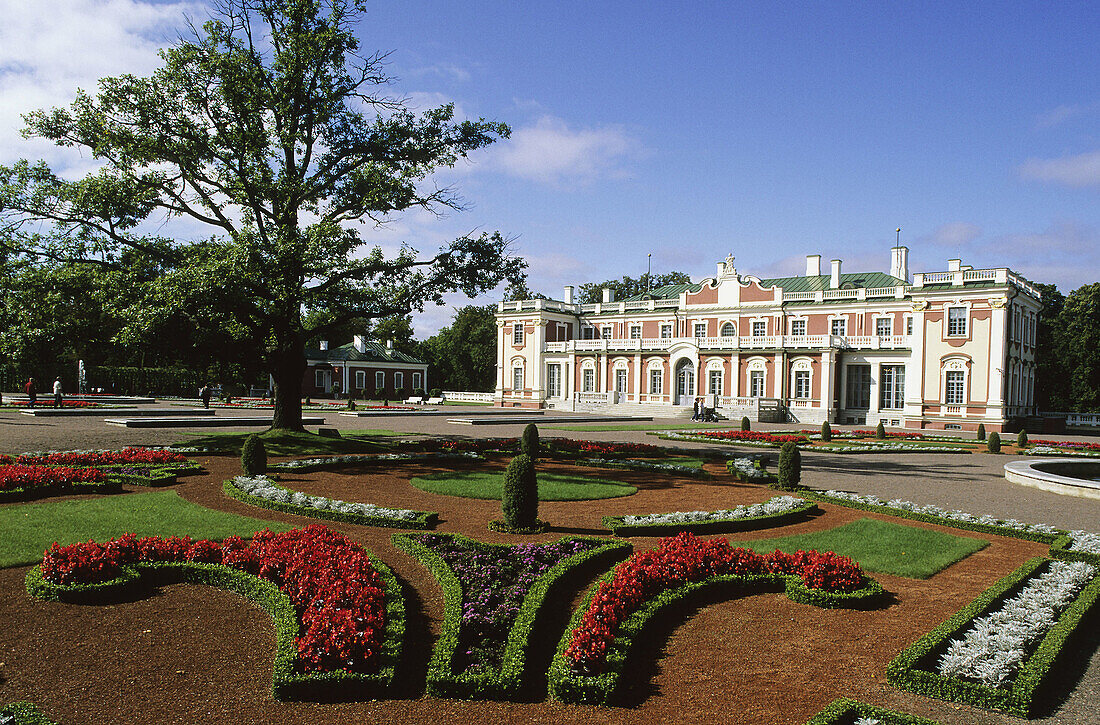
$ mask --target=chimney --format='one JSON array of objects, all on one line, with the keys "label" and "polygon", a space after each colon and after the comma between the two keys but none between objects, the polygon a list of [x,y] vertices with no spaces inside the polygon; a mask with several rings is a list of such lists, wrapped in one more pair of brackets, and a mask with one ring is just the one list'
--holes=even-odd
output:
[{"label": "chimney", "polygon": [[908,248],[904,246],[897,246],[892,248],[891,253],[891,260],[890,275],[908,282],[909,281]]},{"label": "chimney", "polygon": [[840,287],[841,266],[842,261],[838,259],[831,260],[831,271],[830,288],[837,289]]},{"label": "chimney", "polygon": [[724,261],[718,261],[717,266],[716,279],[721,277],[724,275],[726,266]]},{"label": "chimney", "polygon": [[394,350],[394,343],[392,339],[388,339],[386,342],[386,351],[387,355],[392,355]]},{"label": "chimney", "polygon": [[366,341],[365,336],[361,335],[354,335],[353,340],[354,347],[357,352],[361,353],[365,353],[366,349]]},{"label": "chimney", "polygon": [[571,285],[565,285],[563,288],[563,302],[568,305],[574,304],[574,287]]},{"label": "chimney", "polygon": [[602,288],[602,303],[606,304],[610,303],[614,301],[614,291],[610,288],[604,287],[606,288]]},{"label": "chimney", "polygon": [[961,271],[961,259],[948,259],[948,272],[956,272]]},{"label": "chimney", "polygon": [[821,275],[821,255],[816,254],[806,256],[806,276],[808,277]]},{"label": "chimney", "polygon": [[326,340],[323,340],[319,341],[319,349],[322,351],[327,351],[328,349],[328,341]]}]

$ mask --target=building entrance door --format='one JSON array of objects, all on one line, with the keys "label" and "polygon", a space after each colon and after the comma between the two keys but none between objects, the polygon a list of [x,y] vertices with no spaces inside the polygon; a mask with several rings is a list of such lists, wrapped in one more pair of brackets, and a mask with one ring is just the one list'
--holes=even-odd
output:
[{"label": "building entrance door", "polygon": [[682,405],[691,404],[696,396],[694,367],[690,360],[683,360],[677,367],[676,379],[677,383],[676,389],[677,393],[677,399],[674,404]]}]

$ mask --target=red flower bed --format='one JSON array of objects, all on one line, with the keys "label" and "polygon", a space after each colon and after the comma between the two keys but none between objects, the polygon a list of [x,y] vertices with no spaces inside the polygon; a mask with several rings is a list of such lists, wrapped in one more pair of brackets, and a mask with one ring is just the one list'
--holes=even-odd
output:
[{"label": "red flower bed", "polygon": [[[75,400],[62,400],[62,408],[84,408],[97,407],[98,403],[89,401]],[[53,407],[52,397],[46,394],[37,404],[37,408],[49,408]],[[19,408],[29,407],[28,401],[17,401],[13,400],[4,404]]]},{"label": "red flower bed", "polygon": [[131,447],[118,451],[70,452],[53,453],[41,456],[21,455],[15,461],[23,465],[44,466],[60,465],[67,466],[84,466],[130,464],[160,464],[184,462],[188,459],[181,454],[173,451],[151,450],[135,447]]},{"label": "red flower bed", "polygon": [[702,540],[688,531],[662,539],[657,549],[638,552],[615,568],[613,579],[600,584],[580,625],[575,629],[565,654],[579,670],[592,671],[602,662],[620,624],[647,601],[664,591],[719,575],[780,574],[799,576],[807,587],[829,591],[850,591],[860,587],[863,577],[862,571],[851,559],[828,552],[804,551],[788,554],[778,551],[764,555],[742,548],[731,548],[725,539]]},{"label": "red flower bed", "polygon": [[[916,440],[921,440],[925,437],[923,434],[911,432],[889,432],[885,432],[886,438]],[[856,436],[867,438],[872,438],[877,437],[877,431],[873,430],[855,430],[852,434]]]},{"label": "red flower bed", "polygon": [[601,442],[596,441],[565,439],[550,439],[545,442],[555,451],[597,456],[616,455],[649,455],[662,452],[661,447],[648,444]]},{"label": "red flower bed", "polygon": [[1061,448],[1075,450],[1100,451],[1100,443],[1076,442],[1067,441],[1039,440],[1034,439],[1029,442],[1033,445],[1041,445]]},{"label": "red flower bed", "polygon": [[92,468],[41,467],[0,461],[0,491],[9,491],[17,489],[32,490],[37,488],[50,487],[78,482],[101,482],[107,479],[105,474],[98,469]]},{"label": "red flower bed", "polygon": [[220,564],[253,574],[274,583],[291,599],[302,624],[296,640],[299,664],[305,672],[349,671],[368,672],[382,644],[385,627],[384,586],[363,548],[344,535],[318,524],[278,534],[261,530],[248,542],[232,536],[220,544],[206,540],[191,541],[190,537],[140,538],[128,533],[103,545],[92,542],[61,546],[56,543],[45,553],[41,568],[43,579],[56,584],[86,584],[110,580],[120,575],[120,567],[138,562],[189,561]]},{"label": "red flower bed", "polygon": [[751,431],[730,430],[726,431],[702,431],[698,434],[704,437],[725,440],[735,440],[751,442],[760,442],[778,444],[789,442],[803,443],[809,440],[803,435],[777,435],[760,431]]}]

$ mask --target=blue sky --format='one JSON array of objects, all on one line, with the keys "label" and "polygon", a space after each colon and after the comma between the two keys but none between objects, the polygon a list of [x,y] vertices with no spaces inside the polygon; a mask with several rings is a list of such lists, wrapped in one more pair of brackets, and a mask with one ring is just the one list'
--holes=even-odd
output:
[{"label": "blue sky", "polygon": [[[733,252],[739,271],[762,276],[803,273],[806,253],[844,259],[845,271],[886,270],[897,226],[911,251],[911,271],[941,271],[952,256],[978,267],[1008,266],[1036,281],[1055,283],[1065,293],[1100,276],[1100,54],[1094,50],[1100,12],[1094,3],[764,3],[470,2],[374,0],[360,29],[364,49],[388,51],[394,92],[421,109],[452,100],[464,116],[504,120],[514,135],[438,178],[459,188],[470,209],[444,218],[408,214],[369,236],[387,247],[403,240],[426,252],[462,232],[496,229],[516,239],[515,252],[529,259],[531,288],[558,297],[562,285],[643,273],[651,252],[655,271],[683,270],[697,277],[713,273],[715,262]],[[96,77],[127,71],[148,72],[156,61],[153,50],[172,35],[184,8],[201,17],[201,3],[71,0],[0,0],[0,11],[12,20],[0,30],[0,163],[27,155],[78,168],[88,162],[17,138],[18,113],[38,106],[66,104],[78,85],[92,89]],[[430,334],[450,318],[447,307],[417,318],[418,335]]]}]

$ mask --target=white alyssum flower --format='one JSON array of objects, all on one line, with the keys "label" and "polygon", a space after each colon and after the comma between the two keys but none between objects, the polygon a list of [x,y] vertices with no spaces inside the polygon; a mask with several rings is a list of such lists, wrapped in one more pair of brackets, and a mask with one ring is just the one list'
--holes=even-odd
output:
[{"label": "white alyssum flower", "polygon": [[1093,554],[1100,554],[1100,534],[1092,533],[1081,530],[1076,530],[1069,532],[1072,542],[1068,549],[1072,551],[1076,551]]},{"label": "white alyssum flower", "polygon": [[640,525],[674,523],[684,523],[748,519],[787,512],[805,504],[806,500],[789,496],[777,496],[765,502],[738,506],[733,509],[710,511],[694,511],[641,515],[628,515],[621,517],[625,525]]},{"label": "white alyssum flower", "polygon": [[367,503],[347,502],[285,489],[277,485],[268,476],[258,475],[253,477],[239,476],[234,479],[234,485],[247,494],[268,500],[322,510],[331,510],[339,512],[381,518],[404,520],[415,519],[419,512],[410,510],[383,507]]},{"label": "white alyssum flower", "polygon": [[333,465],[333,466],[382,461],[388,462],[458,459],[480,459],[481,455],[475,452],[444,452],[404,453],[356,455],[345,455],[320,458],[311,458],[299,459],[272,464],[269,468],[279,470],[292,470],[304,468]]},{"label": "white alyssum flower", "polygon": [[1055,623],[1058,616],[1097,573],[1096,567],[1080,562],[1052,561],[1044,574],[1030,577],[1018,595],[1004,601],[998,610],[974,620],[961,638],[952,639],[937,665],[940,675],[974,680],[991,687],[1006,687],[1028,653]]},{"label": "white alyssum flower", "polygon": [[1026,450],[1021,452],[1023,455],[1034,456],[1046,455],[1064,457],[1100,457],[1100,453],[1087,451],[1073,450],[1066,450],[1044,445],[1036,445],[1030,447]]},{"label": "white alyssum flower", "polygon": [[739,475],[743,478],[751,480],[763,480],[772,477],[766,471],[756,467],[753,460],[748,458],[735,458],[728,462],[729,465],[736,469]]},{"label": "white alyssum flower", "polygon": [[702,470],[691,466],[663,463],[658,463],[629,459],[586,458],[578,460],[578,463],[596,466],[602,466],[635,470],[648,470],[682,474],[693,476],[702,475]]},{"label": "white alyssum flower", "polygon": [[855,721],[853,725],[884,725],[883,721],[876,718],[861,717]]}]

